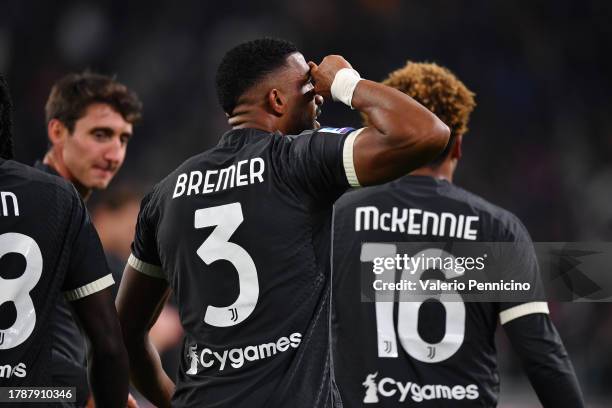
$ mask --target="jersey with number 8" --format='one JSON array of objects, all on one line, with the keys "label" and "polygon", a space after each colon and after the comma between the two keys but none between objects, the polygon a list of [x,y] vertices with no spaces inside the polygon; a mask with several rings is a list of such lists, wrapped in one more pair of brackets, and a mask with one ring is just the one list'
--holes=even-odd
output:
[{"label": "jersey with number 8", "polygon": [[25,258],[25,269],[20,277],[16,279],[4,279],[0,277],[0,303],[12,302],[16,310],[15,322],[9,327],[2,330],[2,341],[0,345],[0,349],[10,349],[23,343],[31,334],[34,329],[36,321],[36,312],[34,304],[29,292],[35,287],[41,276],[43,265],[42,255],[38,244],[31,238],[26,235],[18,233],[5,233],[0,235],[0,258],[10,253],[19,254]]},{"label": "jersey with number 8", "polygon": [[72,185],[57,177],[51,176],[16,162],[0,160],[0,386],[52,386],[54,380],[51,375],[51,341],[50,324],[59,296],[74,300],[100,290],[112,284],[100,243],[82,201]]}]

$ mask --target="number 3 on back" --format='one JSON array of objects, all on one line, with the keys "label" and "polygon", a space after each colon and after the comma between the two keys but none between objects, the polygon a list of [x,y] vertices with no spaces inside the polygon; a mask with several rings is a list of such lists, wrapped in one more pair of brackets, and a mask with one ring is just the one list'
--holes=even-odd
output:
[{"label": "number 3 on back", "polygon": [[195,229],[216,226],[210,235],[197,250],[198,256],[208,265],[218,260],[226,260],[232,263],[238,274],[239,282],[239,294],[236,300],[231,305],[223,307],[207,306],[204,318],[204,322],[210,325],[218,327],[229,327],[240,323],[249,317],[254,310],[258,300],[259,291],[257,271],[253,260],[244,248],[228,240],[244,220],[241,204],[237,202],[230,204],[196,210],[195,215]]}]

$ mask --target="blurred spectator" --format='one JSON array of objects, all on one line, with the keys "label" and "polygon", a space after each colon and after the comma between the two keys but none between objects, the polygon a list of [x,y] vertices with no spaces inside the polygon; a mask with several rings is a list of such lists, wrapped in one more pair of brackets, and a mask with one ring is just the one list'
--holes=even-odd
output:
[{"label": "blurred spectator", "polygon": [[123,186],[108,190],[100,195],[93,204],[92,219],[105,251],[108,263],[116,283],[114,294],[116,295],[121,278],[123,270],[130,253],[130,248],[133,238],[142,195],[136,190]]}]

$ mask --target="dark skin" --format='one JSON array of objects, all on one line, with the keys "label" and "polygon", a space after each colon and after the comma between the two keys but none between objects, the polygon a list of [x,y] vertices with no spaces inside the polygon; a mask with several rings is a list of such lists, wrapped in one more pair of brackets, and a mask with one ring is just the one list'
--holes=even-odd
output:
[{"label": "dark skin", "polygon": [[[450,131],[437,117],[410,97],[392,88],[371,81],[363,80],[356,87],[352,101],[353,107],[369,116],[373,126],[364,129],[356,139],[353,154],[355,169],[361,185],[378,184],[401,176],[423,165],[437,156],[447,144]],[[336,55],[326,56],[320,64],[307,63],[301,53],[293,53],[287,57],[285,65],[263,78],[240,97],[236,107],[227,119],[233,129],[248,128],[259,129],[270,133],[297,134],[308,129],[318,128],[317,116],[324,98],[331,100],[330,87],[338,70],[352,67],[345,59]],[[131,380],[147,399],[159,407],[169,407],[174,385],[162,369],[158,354],[148,339],[148,330],[155,320],[170,288],[165,280],[149,277],[126,265],[116,303],[130,360]]]},{"label": "dark skin", "polygon": [[[397,90],[372,81],[361,80],[355,89],[351,103],[355,109],[368,115],[372,125],[364,130],[356,139],[353,153],[355,169],[361,185],[377,184],[391,180],[422,166],[437,156],[446,146],[451,131],[436,116],[410,97]],[[240,98],[237,106],[229,117],[229,124],[234,128],[255,128],[270,132],[278,131],[284,134],[297,134],[304,130],[317,127],[316,116],[317,107],[322,105],[324,99],[331,100],[331,85],[336,74],[341,68],[352,68],[342,56],[331,55],[324,58],[319,66],[311,61],[308,65],[300,53],[295,53],[288,56],[286,66],[269,75]]]},{"label": "dark skin", "polygon": [[88,361],[89,377],[94,399],[97,407],[125,407],[128,396],[128,372],[129,368],[127,352],[121,338],[121,329],[113,301],[111,288],[108,288],[78,300],[71,303],[75,314],[87,336],[90,343],[90,353]]},{"label": "dark skin", "polygon": [[[159,354],[149,339],[148,335],[150,327],[154,324],[170,292],[169,288],[165,280],[153,278],[138,272],[127,264],[124,273],[116,300],[117,308],[123,333],[123,339],[129,355],[130,379],[136,388],[153,404],[160,408],[171,407],[170,403],[175,387],[174,383],[166,374],[162,367]],[[138,291],[138,296],[134,295],[134,290]],[[137,298],[138,301],[129,301]]]}]

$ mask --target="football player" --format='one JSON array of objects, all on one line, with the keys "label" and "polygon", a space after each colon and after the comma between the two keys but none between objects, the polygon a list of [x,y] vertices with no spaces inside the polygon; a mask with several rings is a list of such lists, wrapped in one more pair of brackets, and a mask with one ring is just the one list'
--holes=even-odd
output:
[{"label": "football player", "polygon": [[[216,147],[190,158],[154,187],[142,202],[132,253],[121,283],[117,303],[130,362],[131,379],[143,394],[158,406],[193,407],[330,407],[332,397],[329,360],[329,240],[332,203],[350,186],[367,185],[389,180],[429,161],[445,147],[449,130],[438,118],[404,93],[362,78],[342,56],[326,56],[320,65],[308,63],[294,45],[284,40],[260,39],[238,45],[225,55],[217,71],[217,93],[232,129],[224,134]],[[146,333],[168,290],[173,289],[185,334],[182,358],[176,385],[164,374]],[[348,128],[319,128],[317,118],[324,97],[336,99],[372,117],[372,125],[359,130]]]},{"label": "football player", "polygon": [[[71,182],[85,201],[89,198],[93,190],[106,188],[123,164],[127,151],[128,143],[133,133],[133,125],[141,119],[142,105],[135,93],[111,77],[91,72],[67,74],[53,85],[45,107],[49,148],[42,160],[35,163],[35,168],[50,174],[59,176]],[[84,340],[66,302],[60,298],[52,325],[52,334],[55,338],[53,347],[54,377],[57,385],[77,386],[77,403],[83,405],[89,395],[85,362],[85,345]],[[130,406],[135,406],[135,401],[130,397]]]},{"label": "football player", "polygon": [[[513,242],[520,267],[510,272],[517,281],[538,283],[538,265],[528,231],[514,215],[453,184],[453,175],[461,157],[463,136],[467,133],[469,116],[475,105],[473,93],[448,70],[435,64],[409,62],[406,66],[390,74],[383,83],[411,96],[440,117],[451,129],[450,140],[445,150],[433,161],[392,182],[383,185],[351,191],[340,198],[335,205],[333,233],[333,339],[334,373],[344,403],[349,407],[366,406],[396,407],[411,406],[436,407],[496,407],[499,390],[494,334],[500,322],[520,357],[531,382],[543,405],[547,407],[583,407],[581,392],[570,361],[559,336],[549,316],[547,303],[536,297],[530,301],[497,303],[483,302],[464,302],[461,297],[450,301],[431,299],[410,302],[410,292],[400,295],[404,301],[394,303],[385,298],[378,302],[362,302],[361,263],[368,263],[373,268],[373,259],[397,256],[398,245],[385,243],[416,241],[425,243],[448,242]],[[441,276],[422,269],[420,278],[448,280],[454,275]],[[391,267],[392,282],[400,282],[397,270]],[[418,258],[427,248],[420,248],[418,253],[408,255]]]},{"label": "football player", "polygon": [[[6,82],[0,76],[0,370],[0,386],[14,387],[33,386],[43,387],[57,386],[55,364],[52,354],[55,338],[49,335],[58,301],[64,298],[70,303],[90,342],[89,377],[95,401],[98,406],[118,407],[126,404],[128,388],[128,363],[110,287],[113,283],[100,243],[82,200],[73,185],[59,178],[13,161],[9,97]],[[58,390],[55,397],[78,402],[78,396]],[[75,384],[65,384],[67,388]]]}]

